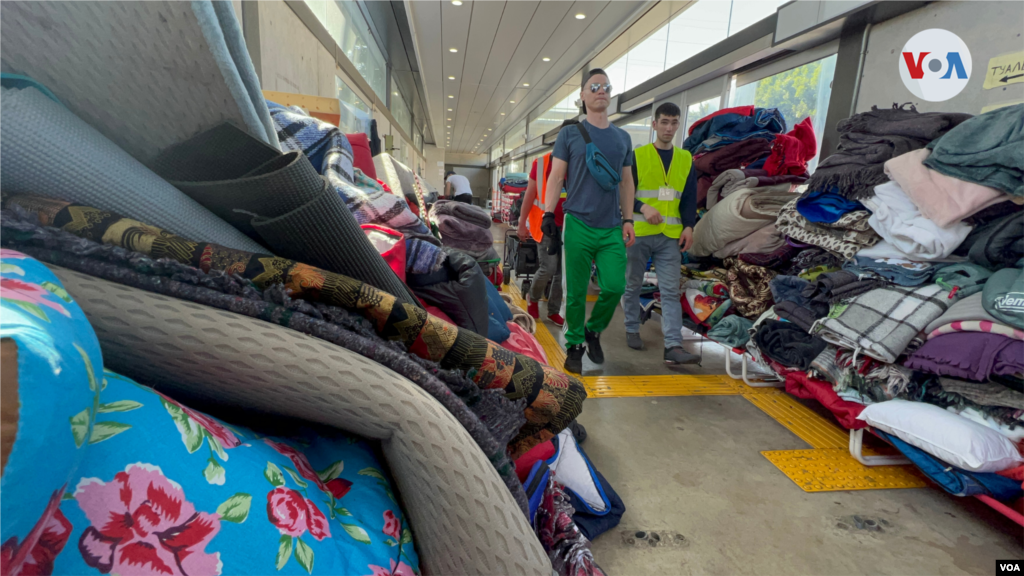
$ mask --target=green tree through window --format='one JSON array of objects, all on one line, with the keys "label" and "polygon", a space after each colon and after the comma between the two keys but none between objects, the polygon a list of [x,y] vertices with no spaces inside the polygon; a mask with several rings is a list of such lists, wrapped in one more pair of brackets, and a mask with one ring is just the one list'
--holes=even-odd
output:
[{"label": "green tree through window", "polygon": [[822,61],[817,61],[770,77],[759,80],[755,95],[755,106],[766,108],[778,108],[790,127],[808,117],[813,117],[817,114],[818,94],[821,85]]}]

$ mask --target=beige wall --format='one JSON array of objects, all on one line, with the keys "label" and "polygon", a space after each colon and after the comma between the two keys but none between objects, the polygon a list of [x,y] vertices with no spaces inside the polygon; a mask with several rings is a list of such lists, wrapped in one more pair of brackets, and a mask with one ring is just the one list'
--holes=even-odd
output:
[{"label": "beige wall", "polygon": [[446,164],[450,164],[476,166],[486,166],[488,159],[487,154],[476,154],[454,153],[445,153],[445,159]]},{"label": "beige wall", "polygon": [[[913,102],[920,112],[944,111],[978,114],[987,106],[1024,101],[1024,82],[986,90],[983,86],[989,61],[992,57],[1021,50],[1021,24],[1024,20],[1024,2],[979,2],[962,1],[957,2],[936,2],[876,25],[871,29],[857,104],[857,112],[869,111],[874,104],[882,108],[888,107],[894,102]],[[957,96],[942,102],[921,101],[912,94],[901,81],[897,64],[903,45],[915,34],[927,28],[938,28],[952,32],[961,38],[970,50],[972,62],[972,71],[967,86]],[[983,16],[977,13],[982,6],[985,12]]]},{"label": "beige wall", "polygon": [[[397,140],[395,144],[403,151],[396,154],[407,166],[429,176],[425,160],[412,143],[404,140],[397,131],[392,132],[391,125],[387,117],[376,108],[374,95],[361,93],[357,86],[337,64],[333,56],[313,34],[286,3],[281,0],[259,1],[260,44],[262,89],[327,97],[337,97],[336,77],[341,77],[364,101],[374,108],[372,117],[377,120],[378,134],[382,141],[385,135],[393,134]],[[237,14],[241,12],[241,1],[233,0]]]},{"label": "beige wall", "polygon": [[428,144],[424,146],[424,163],[423,176],[426,181],[440,191],[443,191],[443,183],[444,164],[446,157],[446,153],[444,149]]},{"label": "beige wall", "polygon": [[336,65],[333,57],[286,4],[279,0],[259,2],[260,45],[262,89],[327,97],[333,97],[337,94],[335,77]]}]

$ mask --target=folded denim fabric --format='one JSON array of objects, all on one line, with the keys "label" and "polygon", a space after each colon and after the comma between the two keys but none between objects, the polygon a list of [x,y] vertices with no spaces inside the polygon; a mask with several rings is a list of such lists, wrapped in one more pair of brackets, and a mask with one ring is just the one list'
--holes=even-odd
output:
[{"label": "folded denim fabric", "polygon": [[775,135],[786,131],[786,123],[781,113],[775,108],[756,108],[753,117],[741,114],[724,114],[713,117],[697,126],[694,131],[683,143],[682,147],[694,154],[713,150],[739,142],[752,139],[764,139],[771,140]]},{"label": "folded denim fabric", "polygon": [[771,279],[769,284],[772,296],[776,304],[785,301],[791,301],[801,306],[810,304],[811,300],[804,295],[805,290],[812,284],[806,280],[796,276],[778,275]]},{"label": "folded denim fabric", "polygon": [[930,281],[939,268],[936,264],[886,258],[868,258],[858,255],[850,262],[844,264],[843,269],[859,276],[869,276],[874,275],[885,279],[902,286],[918,286]]}]

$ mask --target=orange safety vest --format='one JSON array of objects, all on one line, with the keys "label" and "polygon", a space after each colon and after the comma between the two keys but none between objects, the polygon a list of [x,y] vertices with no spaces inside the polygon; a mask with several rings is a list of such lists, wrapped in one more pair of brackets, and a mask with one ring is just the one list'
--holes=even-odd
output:
[{"label": "orange safety vest", "polygon": [[[551,158],[552,154],[549,152],[535,161],[537,164],[538,186],[537,184],[538,191],[528,216],[528,225],[531,235],[538,243],[542,241],[541,223],[545,209],[546,187],[551,167]],[[565,199],[566,195],[563,188],[560,192],[560,197]]]}]

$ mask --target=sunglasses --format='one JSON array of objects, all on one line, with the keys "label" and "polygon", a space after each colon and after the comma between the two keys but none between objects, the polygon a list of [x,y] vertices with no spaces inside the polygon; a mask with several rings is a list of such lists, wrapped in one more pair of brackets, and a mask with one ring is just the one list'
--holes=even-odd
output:
[{"label": "sunglasses", "polygon": [[612,84],[608,83],[603,84],[599,83],[590,83],[590,91],[593,93],[597,93],[599,89],[603,86],[604,90],[609,96],[612,92]]}]

